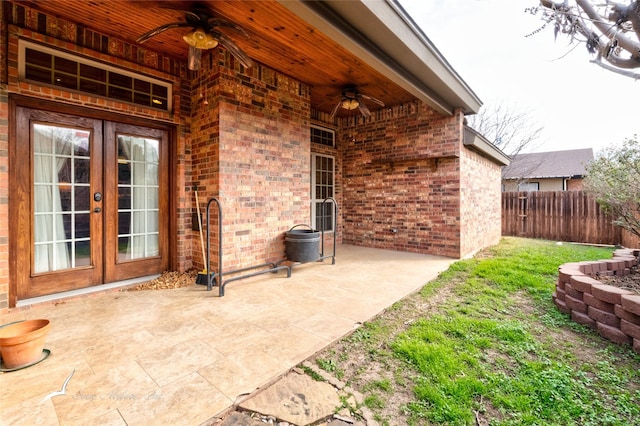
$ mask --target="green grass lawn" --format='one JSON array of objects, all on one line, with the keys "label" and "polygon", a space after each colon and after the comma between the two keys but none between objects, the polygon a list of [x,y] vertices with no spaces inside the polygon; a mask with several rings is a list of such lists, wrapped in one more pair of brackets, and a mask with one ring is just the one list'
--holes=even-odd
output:
[{"label": "green grass lawn", "polygon": [[567,316],[558,312],[551,299],[557,277],[557,266],[567,262],[611,258],[611,249],[505,237],[500,244],[481,253],[473,259],[456,262],[436,280],[428,284],[418,293],[396,304],[379,317],[318,356],[315,361],[322,368],[333,373],[364,395],[364,405],[372,411],[381,424],[516,425],[640,425],[640,357],[629,348],[609,343],[587,328],[571,322]]}]

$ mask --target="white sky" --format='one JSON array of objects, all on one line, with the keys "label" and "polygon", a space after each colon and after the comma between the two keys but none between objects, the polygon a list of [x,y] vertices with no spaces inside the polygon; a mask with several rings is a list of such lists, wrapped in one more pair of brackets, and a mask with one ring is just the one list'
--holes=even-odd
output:
[{"label": "white sky", "polygon": [[500,104],[508,105],[519,111],[527,111],[534,122],[545,129],[537,146],[529,151],[540,152],[593,147],[595,153],[604,147],[623,144],[624,140],[640,133],[640,105],[636,97],[640,90],[640,82],[605,70],[589,62],[591,58],[583,44],[569,45],[569,38],[560,34],[554,43],[553,29],[548,28],[531,37],[524,37],[542,25],[539,15],[524,13],[525,8],[539,4],[534,0],[399,0],[402,5],[461,77],[479,97],[485,105]]}]

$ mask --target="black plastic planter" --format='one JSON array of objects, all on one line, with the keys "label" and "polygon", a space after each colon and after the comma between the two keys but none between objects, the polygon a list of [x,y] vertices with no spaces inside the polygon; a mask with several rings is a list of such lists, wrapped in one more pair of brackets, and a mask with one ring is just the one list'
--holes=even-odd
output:
[{"label": "black plastic planter", "polygon": [[[320,256],[319,252],[320,232],[311,228],[307,225],[296,225],[285,233],[285,251],[287,259],[294,262],[309,262],[318,260]],[[306,226],[310,229],[294,229],[300,226]]]}]

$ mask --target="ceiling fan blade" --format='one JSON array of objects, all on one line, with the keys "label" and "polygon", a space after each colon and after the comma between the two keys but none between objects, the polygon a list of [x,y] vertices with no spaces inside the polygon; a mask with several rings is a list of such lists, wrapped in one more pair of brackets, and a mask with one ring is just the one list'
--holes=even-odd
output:
[{"label": "ceiling fan blade", "polygon": [[244,67],[249,68],[253,65],[253,62],[245,52],[236,45],[236,43],[222,33],[216,31],[212,31],[211,34],[218,40],[220,44],[228,50],[233,56],[237,58]]},{"label": "ceiling fan blade", "polygon": [[363,102],[359,102],[358,107],[363,116],[368,117],[372,114],[371,113],[369,109]]},{"label": "ceiling fan blade", "polygon": [[342,100],[340,100],[334,107],[330,116],[330,118],[332,121],[340,108],[342,104]]},{"label": "ceiling fan blade", "polygon": [[386,105],[381,101],[373,97],[362,94],[359,94],[359,97],[368,100],[377,104],[383,107]]},{"label": "ceiling fan blade", "polygon": [[144,43],[149,39],[169,29],[180,27],[191,27],[192,25],[185,22],[173,22],[175,23],[170,23],[162,25],[145,33],[139,37],[136,41],[138,43]]},{"label": "ceiling fan blade", "polygon": [[[185,15],[185,19],[189,22],[193,24],[195,23],[198,24],[198,23],[203,24],[203,22],[201,22],[203,16],[209,16],[207,15],[201,15],[195,12],[186,10],[181,10]],[[181,9],[176,9],[179,10]]]}]

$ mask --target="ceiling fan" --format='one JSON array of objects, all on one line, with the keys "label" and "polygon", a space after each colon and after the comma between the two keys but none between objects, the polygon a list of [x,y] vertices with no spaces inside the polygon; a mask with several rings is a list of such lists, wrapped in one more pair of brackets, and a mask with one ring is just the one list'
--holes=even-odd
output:
[{"label": "ceiling fan", "polygon": [[348,110],[354,110],[357,108],[365,117],[369,117],[371,113],[369,109],[362,100],[370,101],[383,107],[385,104],[381,101],[373,97],[360,93],[354,85],[350,85],[343,88],[341,92],[341,98],[333,109],[330,118],[333,120],[340,108]]},{"label": "ceiling fan", "polygon": [[188,68],[192,70],[200,69],[202,50],[212,49],[220,45],[227,49],[230,53],[238,59],[242,65],[248,68],[252,66],[253,62],[246,53],[239,48],[235,42],[219,30],[220,27],[230,28],[239,32],[246,36],[247,34],[242,27],[224,19],[215,17],[207,10],[202,7],[197,7],[190,11],[184,11],[185,17],[185,22],[175,22],[164,24],[145,33],[136,40],[139,43],[143,43],[155,36],[169,29],[181,27],[187,27],[192,29],[187,34],[183,35],[183,40],[189,45]]}]

